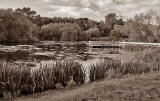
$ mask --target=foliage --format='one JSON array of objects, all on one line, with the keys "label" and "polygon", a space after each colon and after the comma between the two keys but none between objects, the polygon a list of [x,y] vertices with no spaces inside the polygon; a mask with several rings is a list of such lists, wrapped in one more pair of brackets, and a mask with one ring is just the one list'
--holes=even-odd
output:
[{"label": "foliage", "polygon": [[0,31],[1,29],[0,33],[1,39],[0,41],[18,41],[23,42],[30,41],[35,40],[33,41],[37,40],[37,26],[34,24],[29,20],[22,14],[20,12],[9,10],[1,9],[0,12],[1,23],[0,24]]},{"label": "foliage", "polygon": [[105,22],[103,21],[96,21],[86,18],[80,18],[76,19],[71,17],[67,18],[68,17],[42,17],[34,10],[28,7],[23,7],[25,8],[18,8],[14,10],[12,9],[0,9],[0,41],[17,41],[21,42],[26,41],[49,40],[67,40],[74,41],[89,40],[95,37],[107,37],[104,39],[121,40],[137,41],[144,42],[160,42],[159,35],[160,37],[160,15],[158,11],[152,9],[147,11],[148,12],[138,14],[135,16],[131,18],[124,21],[122,17],[116,15],[116,13],[110,13],[105,16]]},{"label": "foliage", "polygon": [[60,40],[67,41],[65,40],[69,41],[73,41],[78,40],[78,37],[81,30],[77,24],[65,23],[56,23],[52,24],[53,23],[46,25],[42,26],[42,30],[40,35],[40,39],[43,40]]},{"label": "foliage", "polygon": [[61,36],[60,27],[61,29],[64,25],[65,24],[60,24],[54,23],[56,24],[50,24],[42,26],[42,28],[41,32],[39,36],[40,36],[40,40],[60,40]]},{"label": "foliage", "polygon": [[86,41],[91,40],[91,35],[92,37],[91,33],[88,33],[88,29],[87,31],[83,31],[80,33],[79,40]]},{"label": "foliage", "polygon": [[74,24],[66,24],[61,28],[60,29],[61,34],[62,32],[61,40],[64,41],[76,41],[80,38],[79,37],[81,30],[79,26],[80,25]]},{"label": "foliage", "polygon": [[85,32],[87,33],[85,34],[91,34],[91,37],[100,37],[100,30],[97,28],[91,28]]}]

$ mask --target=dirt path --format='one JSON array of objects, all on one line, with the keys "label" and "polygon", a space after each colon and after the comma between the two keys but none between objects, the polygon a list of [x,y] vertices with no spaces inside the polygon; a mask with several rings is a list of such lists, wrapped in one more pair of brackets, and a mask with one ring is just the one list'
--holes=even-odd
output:
[{"label": "dirt path", "polygon": [[59,91],[52,90],[54,91],[49,91],[39,94],[37,94],[29,96],[22,97],[15,100],[16,101],[160,101],[160,72],[156,72],[158,73],[143,74],[145,75],[137,76],[133,76],[121,79],[105,80],[97,82],[80,87],[74,89]]}]

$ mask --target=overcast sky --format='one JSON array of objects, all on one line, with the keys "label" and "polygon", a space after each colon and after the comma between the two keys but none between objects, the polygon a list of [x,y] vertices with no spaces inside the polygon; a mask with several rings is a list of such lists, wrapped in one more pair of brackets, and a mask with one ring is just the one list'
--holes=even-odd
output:
[{"label": "overcast sky", "polygon": [[40,14],[43,16],[47,16],[51,17],[55,16],[70,17],[87,17],[91,18],[95,20],[103,20],[105,15],[106,15],[111,12],[114,12],[122,16],[130,17],[131,16],[135,15],[136,13],[143,12],[147,10],[152,8],[156,9],[160,9],[160,0],[0,0],[0,8],[11,8],[16,9],[14,8],[30,7],[35,10]]}]

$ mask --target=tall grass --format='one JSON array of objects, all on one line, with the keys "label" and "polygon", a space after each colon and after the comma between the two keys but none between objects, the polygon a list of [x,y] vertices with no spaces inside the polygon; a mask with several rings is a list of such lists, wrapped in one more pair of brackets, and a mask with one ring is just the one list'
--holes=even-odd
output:
[{"label": "tall grass", "polygon": [[26,94],[31,94],[40,92],[44,91],[48,89],[56,89],[56,84],[60,84],[61,85],[65,88],[67,85],[68,87],[68,82],[73,79],[73,81],[77,84],[82,84],[85,82],[86,76],[85,72],[83,68],[83,65],[78,62],[72,61],[58,61],[52,65],[50,66],[46,65],[46,66],[41,65],[39,69],[33,71],[32,69],[27,66],[23,65],[16,65],[16,66],[11,63],[9,63],[5,61],[0,61],[0,95],[4,96],[5,95],[9,93],[12,95],[10,96],[18,96]]},{"label": "tall grass", "polygon": [[90,67],[90,69],[89,78],[91,82],[101,79],[105,78],[106,76],[107,71],[113,70],[117,70],[118,68],[119,66],[120,68],[121,63],[119,62],[106,61],[104,62],[99,62],[95,64],[92,64]]},{"label": "tall grass", "polygon": [[[50,89],[58,89],[56,85],[60,85],[65,88],[65,87],[69,86],[69,82],[73,80],[76,85],[79,85],[85,83],[86,79],[86,73],[85,69],[81,63],[74,61],[70,60],[66,61],[57,61],[51,65],[41,65],[39,69],[34,70],[29,67],[25,65],[15,65],[11,63],[7,62],[3,60],[0,60],[0,96],[2,95],[3,96],[7,94],[11,94],[11,96],[18,96],[27,94],[31,94],[41,92]],[[112,78],[119,77],[130,74],[138,75],[143,73],[147,73],[151,71],[158,71],[160,70],[160,66],[159,64],[160,60],[159,55],[160,57],[160,52],[159,48],[155,49],[148,49],[141,52],[136,55],[136,60],[130,62],[124,63],[119,62],[121,61],[106,61],[100,62],[93,64],[89,67],[85,67],[89,69],[89,78],[90,82],[91,82],[105,78]]]},{"label": "tall grass", "polygon": [[125,45],[123,49],[129,51],[142,51],[146,49],[153,48],[155,48],[155,46],[151,46],[139,45]]},{"label": "tall grass", "polygon": [[[107,78],[111,78],[115,77],[114,78],[118,77],[118,78],[122,76],[130,74],[137,75],[144,73],[147,73],[153,71],[158,71],[160,70],[160,66],[158,65],[157,64],[159,63],[156,63],[156,65],[151,65],[150,63],[135,61],[131,62],[124,63],[116,62],[102,62],[91,65],[90,70],[89,76],[90,82],[91,82],[101,79]],[[153,68],[157,67],[156,68],[156,69]]]},{"label": "tall grass", "polygon": [[[133,74],[137,75],[138,74],[147,73],[151,71],[159,71],[160,69],[160,48],[155,48],[151,47],[153,48],[146,48],[142,51],[138,52],[135,56],[135,59],[132,59],[134,60],[126,63],[115,62],[109,61],[111,62],[102,62],[91,65],[90,68],[89,78],[91,82],[94,81],[105,78],[107,78],[112,71],[112,77],[115,76],[113,77],[121,76],[129,74]],[[140,49],[142,49],[141,47]]]}]

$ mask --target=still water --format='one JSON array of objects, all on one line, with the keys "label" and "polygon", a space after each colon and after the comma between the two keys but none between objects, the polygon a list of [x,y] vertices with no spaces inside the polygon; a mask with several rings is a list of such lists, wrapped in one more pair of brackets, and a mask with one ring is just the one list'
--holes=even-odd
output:
[{"label": "still water", "polygon": [[111,48],[93,48],[88,46],[88,42],[64,42],[47,41],[43,41],[41,42],[35,43],[31,45],[0,45],[0,59],[4,59],[13,63],[18,64],[24,63],[32,67],[36,67],[40,65],[38,64],[52,64],[54,61],[59,60],[69,60],[69,59],[73,60],[78,61],[84,64],[84,66],[88,66],[91,64],[101,61],[114,60],[123,62],[128,60],[133,56],[131,53],[127,52],[122,49],[118,48],[115,49]]}]

